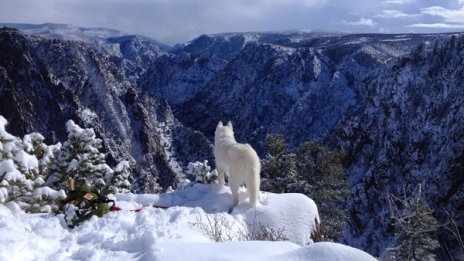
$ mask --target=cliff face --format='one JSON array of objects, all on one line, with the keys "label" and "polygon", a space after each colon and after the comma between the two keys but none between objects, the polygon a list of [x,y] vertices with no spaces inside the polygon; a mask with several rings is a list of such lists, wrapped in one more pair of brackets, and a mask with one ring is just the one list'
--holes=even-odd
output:
[{"label": "cliff face", "polygon": [[[1,101],[0,112],[10,123],[9,128],[13,134],[20,136],[32,131],[42,132],[49,142],[63,141],[66,137],[65,122],[71,118],[82,126],[94,128],[98,136],[102,138],[110,163],[125,159],[134,163],[139,192],[147,190],[146,184],[147,176],[157,177],[161,187],[175,186],[180,174],[177,158],[171,156],[173,150],[171,128],[179,129],[194,136],[194,132],[183,127],[174,117],[168,104],[156,100],[140,92],[133,79],[139,76],[123,66],[118,67],[114,61],[117,57],[108,52],[102,52],[107,46],[98,48],[81,41],[72,41],[50,40],[38,37],[26,36],[15,29],[2,29],[0,33],[0,95]],[[143,60],[137,55],[129,56],[126,61],[125,55],[120,55],[121,64],[138,64],[143,69]],[[205,143],[199,150],[209,151],[209,144]],[[178,155],[182,166],[182,155]]]},{"label": "cliff face", "polygon": [[[464,86],[463,82],[464,70],[462,64],[464,57],[464,35],[455,35],[442,37],[419,45],[417,51],[388,68],[369,84],[366,90],[368,99],[340,123],[337,131],[333,134],[348,156],[350,178],[354,185],[355,199],[352,205],[350,233],[355,243],[373,253],[381,252],[384,246],[379,239],[388,240],[392,232],[387,230],[391,225],[388,215],[385,211],[388,207],[387,198],[388,193],[398,196],[403,195],[405,191],[413,191],[418,184],[422,184],[425,197],[435,211],[435,215],[444,221],[447,211],[459,221],[462,230],[463,212],[464,174]],[[451,246],[450,235],[442,235],[441,241]]]},{"label": "cliff face", "polygon": [[[283,34],[272,33],[266,34],[224,34],[208,36],[204,35],[175,50],[170,57],[190,57],[190,63],[185,58],[183,63],[159,59],[148,77],[144,79],[143,86],[156,97],[167,99],[173,107],[175,115],[185,124],[212,136],[217,120],[231,120],[235,122],[239,140],[247,141],[258,147],[266,132],[280,132],[287,136],[291,145],[295,146],[304,141],[321,137],[326,132],[334,128],[350,109],[362,103],[366,98],[366,85],[377,76],[379,70],[403,56],[407,55],[421,42],[429,40],[432,36],[408,35],[358,35],[290,32]],[[182,77],[173,77],[165,71],[181,72]],[[191,57],[202,57],[195,60]]]}]

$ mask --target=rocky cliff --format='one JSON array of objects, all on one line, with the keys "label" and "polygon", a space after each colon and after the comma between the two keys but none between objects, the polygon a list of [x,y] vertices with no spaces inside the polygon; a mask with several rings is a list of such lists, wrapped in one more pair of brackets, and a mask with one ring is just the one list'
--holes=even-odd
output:
[{"label": "rocky cliff", "polygon": [[[138,191],[152,190],[154,182],[147,182],[148,179],[157,179],[162,188],[176,185],[182,173],[179,165],[185,165],[181,154],[178,162],[174,152],[172,129],[182,130],[182,137],[174,136],[183,140],[188,135],[199,135],[186,128],[175,119],[169,105],[154,99],[142,93],[134,83],[140,71],[127,69],[129,64],[139,68],[145,68],[143,62],[148,62],[160,48],[156,48],[149,52],[142,48],[143,54],[125,46],[127,39],[120,40],[118,56],[107,51],[109,47],[105,45],[96,48],[95,43],[91,44],[81,41],[53,40],[32,36],[27,36],[17,30],[3,28],[0,32],[0,97],[1,101],[0,112],[10,122],[9,129],[15,135],[22,135],[33,131],[42,132],[49,142],[63,141],[66,137],[65,122],[71,118],[82,126],[94,128],[98,136],[103,139],[110,163],[125,159],[133,163]],[[209,144],[205,142],[199,150],[209,152]],[[115,39],[110,39],[111,47],[114,48]],[[185,155],[187,159],[193,156]]]}]

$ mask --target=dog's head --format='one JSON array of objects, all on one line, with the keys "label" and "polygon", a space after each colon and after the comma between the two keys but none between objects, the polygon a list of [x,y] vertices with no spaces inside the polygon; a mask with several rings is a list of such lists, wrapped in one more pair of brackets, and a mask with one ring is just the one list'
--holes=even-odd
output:
[{"label": "dog's head", "polygon": [[234,137],[233,126],[232,128],[232,123],[229,121],[225,127],[222,122],[221,120],[216,127],[215,136],[217,138],[223,137],[232,138]]}]

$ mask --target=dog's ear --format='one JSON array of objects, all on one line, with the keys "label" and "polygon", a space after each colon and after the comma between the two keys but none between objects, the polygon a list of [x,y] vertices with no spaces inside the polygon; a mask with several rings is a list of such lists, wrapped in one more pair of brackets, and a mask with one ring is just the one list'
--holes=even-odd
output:
[{"label": "dog's ear", "polygon": [[219,121],[219,122],[216,128],[223,127],[223,125],[222,121]]},{"label": "dog's ear", "polygon": [[233,127],[231,121],[228,121],[227,126],[228,127],[231,129],[233,129]]}]

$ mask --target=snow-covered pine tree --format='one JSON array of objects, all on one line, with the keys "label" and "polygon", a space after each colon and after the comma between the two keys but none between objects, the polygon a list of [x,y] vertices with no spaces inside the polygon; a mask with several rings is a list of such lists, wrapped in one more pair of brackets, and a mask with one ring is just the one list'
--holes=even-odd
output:
[{"label": "snow-covered pine tree", "polygon": [[133,188],[132,187],[131,183],[129,182],[130,172],[130,165],[128,161],[122,161],[114,168],[112,177],[110,183],[109,188],[109,192],[114,193],[126,193],[131,192]]},{"label": "snow-covered pine tree", "polygon": [[210,184],[214,183],[217,179],[217,171],[211,171],[211,167],[208,165],[208,161],[204,159],[204,162],[198,162],[200,161],[193,162],[189,162],[186,172],[189,178],[194,178],[196,183]]},{"label": "snow-covered pine tree", "polygon": [[[0,203],[7,203],[11,205],[17,205],[23,210],[30,212],[49,212],[56,207],[55,201],[66,196],[64,191],[56,191],[48,187],[44,186],[44,173],[39,166],[39,161],[34,153],[27,153],[31,150],[30,137],[34,136],[40,139],[41,134],[32,134],[26,135],[22,141],[18,138],[8,133],[5,129],[7,123],[6,119],[0,116]],[[43,147],[45,156],[48,147],[44,145]],[[48,171],[44,168],[43,171]]]},{"label": "snow-covered pine tree", "polygon": [[99,151],[102,149],[102,140],[97,138],[93,129],[83,129],[76,124],[70,119],[66,125],[68,136],[68,140],[64,142],[62,147],[55,157],[55,161],[51,168],[52,173],[47,182],[55,187],[62,189],[66,188],[67,180],[71,178],[75,180],[76,186],[87,185],[93,186],[98,189],[104,188],[112,177],[112,170],[106,163],[104,154]]},{"label": "snow-covered pine tree", "polygon": [[390,213],[395,225],[395,230],[396,240],[393,246],[387,250],[384,259],[387,260],[400,260],[429,261],[436,260],[436,250],[439,246],[436,236],[438,229],[444,226],[437,221],[437,219],[433,216],[433,212],[421,194],[421,186],[420,183],[417,189],[408,199],[400,199],[391,195],[389,197]]},{"label": "snow-covered pine tree", "polygon": [[45,138],[39,133],[34,132],[24,136],[23,141],[24,150],[28,153],[35,156],[38,160],[39,166],[39,172],[42,176],[42,178],[46,179],[49,172],[50,166],[54,163],[55,159],[55,154],[59,151],[61,147],[61,142],[54,145],[48,145],[44,143]]},{"label": "snow-covered pine tree", "polygon": [[18,169],[14,161],[14,159],[21,149],[20,140],[6,131],[5,127],[7,123],[6,119],[0,116],[0,187],[0,202],[3,203],[14,200],[23,194],[25,190],[28,191],[32,190],[33,184],[30,180],[27,180],[23,174]]}]

